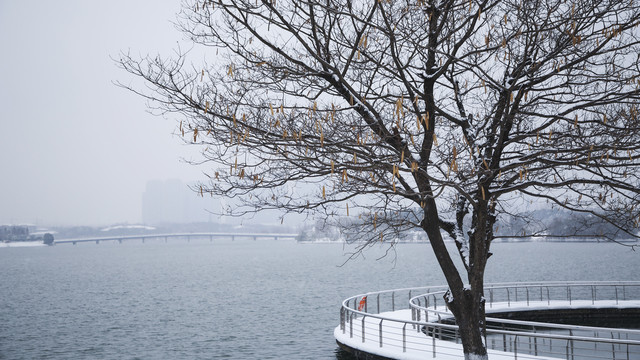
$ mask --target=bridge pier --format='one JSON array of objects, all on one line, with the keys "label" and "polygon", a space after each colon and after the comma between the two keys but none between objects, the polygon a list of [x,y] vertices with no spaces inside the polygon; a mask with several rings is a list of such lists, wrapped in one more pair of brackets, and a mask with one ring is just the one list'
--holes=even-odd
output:
[{"label": "bridge pier", "polygon": [[144,242],[145,244],[145,238],[141,238],[143,244]]},{"label": "bridge pier", "polygon": [[76,242],[74,241],[71,243],[74,245],[76,245]]},{"label": "bridge pier", "polygon": [[100,243],[100,240],[96,240],[95,243],[98,244]]},{"label": "bridge pier", "polygon": [[122,239],[118,239],[119,244],[122,244]]}]

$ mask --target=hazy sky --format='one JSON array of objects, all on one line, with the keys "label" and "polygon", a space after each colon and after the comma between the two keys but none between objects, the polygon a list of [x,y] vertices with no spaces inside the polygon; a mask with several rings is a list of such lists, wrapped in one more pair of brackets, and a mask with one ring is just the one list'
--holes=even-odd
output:
[{"label": "hazy sky", "polygon": [[192,156],[195,152],[173,135],[176,126],[175,121],[147,114],[145,100],[112,84],[116,79],[126,83],[132,79],[130,75],[118,68],[110,57],[117,58],[120,51],[130,50],[134,54],[168,54],[182,36],[171,23],[180,7],[180,1],[157,0],[133,1],[34,1],[0,0],[0,192],[0,223],[18,223],[100,225],[121,222],[138,223],[141,218],[141,195],[148,180],[178,178],[185,182],[201,178],[199,170],[181,162],[179,158]]}]

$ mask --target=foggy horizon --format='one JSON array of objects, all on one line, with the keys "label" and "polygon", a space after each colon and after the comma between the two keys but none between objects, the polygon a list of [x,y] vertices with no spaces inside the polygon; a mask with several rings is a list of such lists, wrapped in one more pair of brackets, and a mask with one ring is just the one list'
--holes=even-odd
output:
[{"label": "foggy horizon", "polygon": [[89,3],[80,1],[66,1],[52,3],[0,2],[0,45],[7,51],[0,61],[3,83],[0,89],[0,117],[2,124],[0,135],[0,160],[3,175],[0,179],[0,224],[77,225],[99,226],[120,223],[140,223],[142,219],[141,199],[147,182],[153,180],[179,179],[185,184],[202,179],[202,170],[182,162],[181,158],[192,158],[197,152],[183,144],[181,139],[173,134],[177,126],[175,120],[150,115],[143,99],[115,85],[116,80],[126,84],[133,81],[130,75],[118,68],[113,60],[122,52],[141,54],[169,53],[182,37],[171,22],[180,8],[180,2],[162,1]]}]

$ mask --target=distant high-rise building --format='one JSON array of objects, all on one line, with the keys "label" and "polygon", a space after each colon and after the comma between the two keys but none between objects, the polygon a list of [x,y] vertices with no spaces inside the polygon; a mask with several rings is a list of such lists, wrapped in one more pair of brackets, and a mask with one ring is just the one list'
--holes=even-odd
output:
[{"label": "distant high-rise building", "polygon": [[147,182],[145,191],[142,196],[142,220],[146,224],[178,223],[205,222],[210,220],[210,213],[205,211],[220,207],[215,200],[207,197],[200,197],[181,181],[177,179],[172,179],[168,180],[155,180]]}]

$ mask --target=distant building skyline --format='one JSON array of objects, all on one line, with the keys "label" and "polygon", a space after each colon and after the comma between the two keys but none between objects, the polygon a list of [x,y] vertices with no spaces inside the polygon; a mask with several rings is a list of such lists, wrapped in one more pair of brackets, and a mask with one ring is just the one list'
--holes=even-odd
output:
[{"label": "distant building skyline", "polygon": [[219,207],[217,200],[206,197],[200,197],[190,189],[187,184],[178,179],[168,179],[166,180],[152,180],[147,182],[145,190],[142,195],[142,223],[150,225],[156,225],[166,223],[180,223],[203,222],[213,221],[214,216],[207,211]]}]

